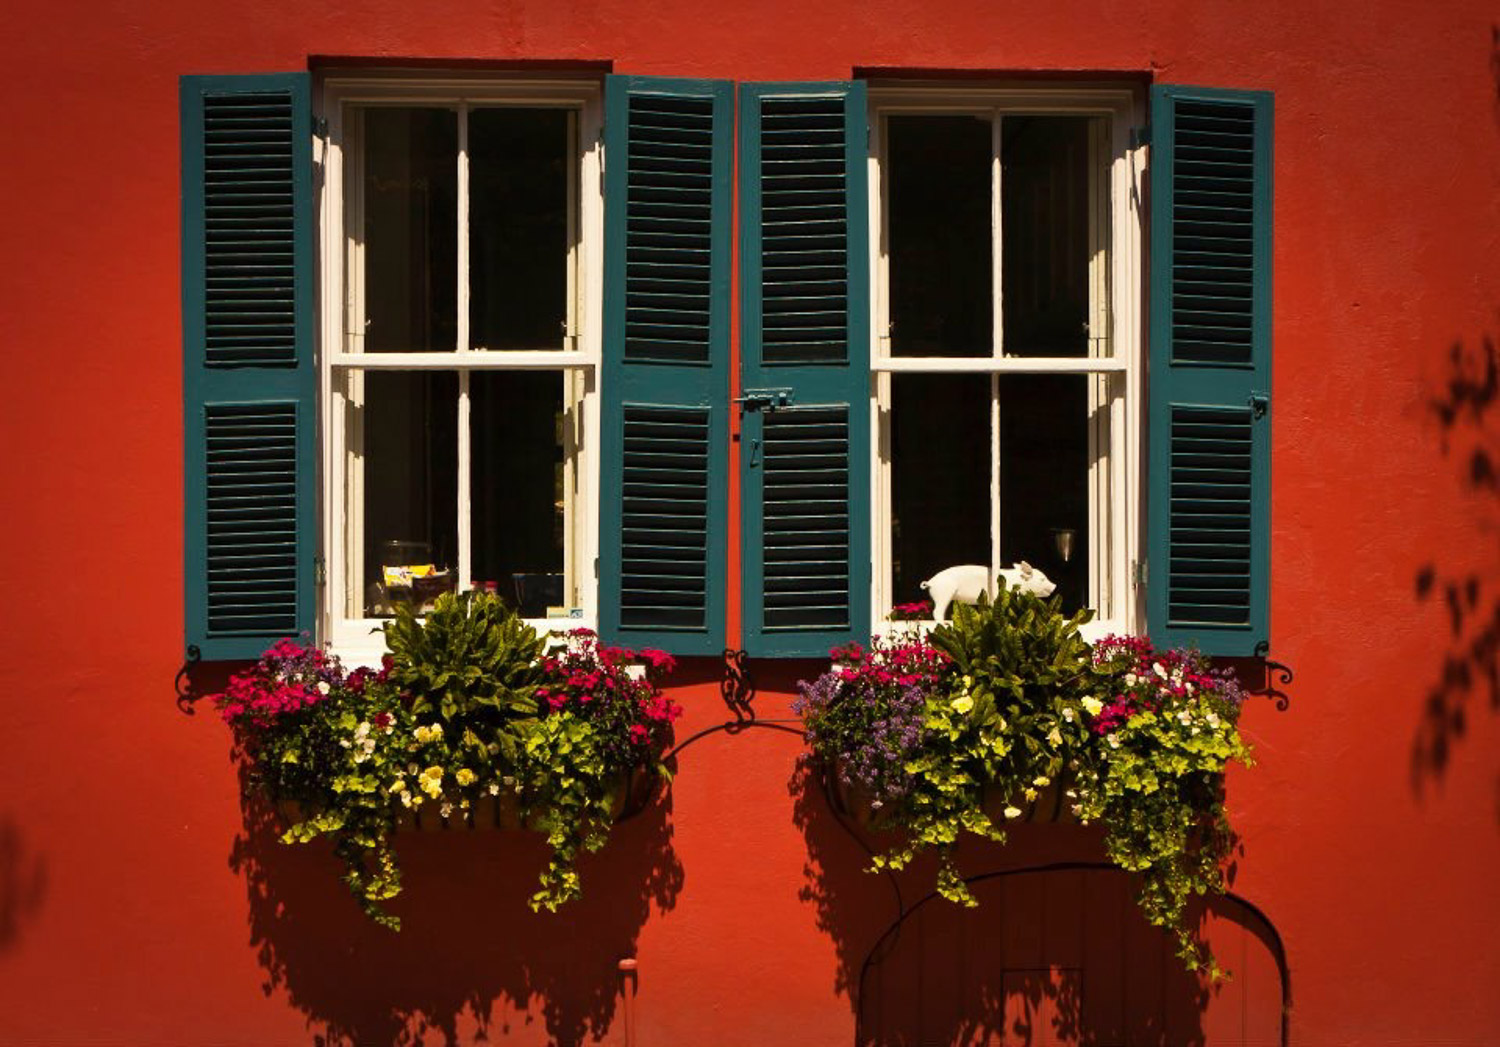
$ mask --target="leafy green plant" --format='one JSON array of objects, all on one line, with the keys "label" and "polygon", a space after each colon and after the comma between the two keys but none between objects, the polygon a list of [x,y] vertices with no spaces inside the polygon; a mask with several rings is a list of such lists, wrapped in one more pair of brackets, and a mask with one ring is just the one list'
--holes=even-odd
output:
[{"label": "leafy green plant", "polygon": [[400,876],[390,841],[395,821],[384,787],[391,770],[403,759],[397,726],[408,724],[410,714],[382,673],[362,669],[346,674],[336,658],[285,639],[272,646],[251,669],[234,675],[216,703],[233,729],[240,752],[250,760],[250,779],[289,814],[291,824],[282,837],[284,843],[304,843],[326,835],[345,865],[344,881],[365,912],[382,925],[397,927],[400,922],[380,904],[400,892]]},{"label": "leafy green plant", "polygon": [[439,595],[434,608],[421,617],[408,605],[398,607],[396,617],[385,625],[386,640],[391,654],[390,681],[408,696],[414,718],[439,723],[459,733],[461,745],[474,750],[484,749],[514,763],[529,724],[539,713],[535,693],[543,678],[540,663],[546,645],[537,632],[496,596],[476,591]]},{"label": "leafy green plant", "polygon": [[1223,865],[1232,850],[1233,837],[1224,803],[1223,773],[1231,761],[1251,764],[1250,750],[1237,729],[1243,693],[1230,673],[1216,673],[1198,653],[1180,651],[1158,652],[1145,639],[1108,637],[1096,647],[1094,658],[1100,694],[1088,701],[1093,744],[1080,750],[1078,782],[1081,815],[1105,825],[1107,853],[1122,868],[1142,874],[1141,909],[1151,922],[1175,934],[1179,954],[1190,968],[1204,968],[1217,979],[1220,968],[1186,923],[1185,910],[1190,897],[1223,891]]},{"label": "leafy green plant", "polygon": [[410,812],[432,810],[445,819],[466,816],[486,803],[508,803],[549,840],[553,852],[531,907],[553,910],[581,893],[575,866],[579,854],[602,848],[636,768],[663,780],[669,777],[662,761],[680,708],[661,692],[659,679],[674,667],[671,657],[656,651],[635,652],[604,647],[585,629],[548,642],[491,594],[444,595],[424,619],[404,607],[386,629],[390,650],[379,673],[361,669],[349,674],[318,648],[282,640],[248,673],[235,676],[218,702],[251,764],[251,777],[277,801],[294,801],[300,809],[282,840],[290,844],[328,836],[346,866],[345,880],[368,915],[395,929],[400,922],[381,905],[401,891],[391,834]]},{"label": "leafy green plant", "polygon": [[1045,790],[1063,790],[1074,816],[1105,825],[1107,853],[1117,865],[1142,876],[1140,905],[1147,919],[1175,934],[1183,961],[1216,977],[1221,973],[1184,920],[1189,896],[1223,890],[1222,866],[1233,840],[1224,807],[1223,772],[1231,760],[1250,761],[1236,724],[1242,695],[1231,674],[1214,673],[1203,658],[1188,652],[1157,653],[1145,639],[1108,637],[1091,649],[1079,633],[1089,614],[1062,615],[1060,603],[1017,589],[1002,589],[993,603],[956,607],[953,619],[925,636],[911,632],[832,652],[843,663],[811,683],[802,683],[797,703],[813,753],[846,785],[864,788],[883,825],[901,833],[874,858],[875,868],[903,869],[924,851],[936,852],[939,862],[936,891],[955,903],[977,904],[955,863],[955,845],[966,834],[1004,842],[1004,826]]}]

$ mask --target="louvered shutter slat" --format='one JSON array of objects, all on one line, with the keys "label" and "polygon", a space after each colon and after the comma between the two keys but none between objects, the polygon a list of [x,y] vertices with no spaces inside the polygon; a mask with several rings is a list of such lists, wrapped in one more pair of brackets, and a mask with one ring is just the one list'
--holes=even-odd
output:
[{"label": "louvered shutter slat", "polygon": [[1195,645],[1209,655],[1246,656],[1266,652],[1269,636],[1271,139],[1273,102],[1268,94],[1171,86],[1152,91],[1152,283],[1148,616],[1151,637],[1163,646]]},{"label": "louvered shutter slat", "polygon": [[858,83],[744,85],[740,105],[744,388],[787,388],[792,403],[743,415],[743,434],[752,451],[743,455],[745,647],[754,655],[824,656],[831,647],[868,636],[869,616],[868,262],[864,90]]},{"label": "louvered shutter slat", "polygon": [[662,648],[676,654],[718,654],[723,645],[726,490],[730,128],[733,120],[727,83],[613,76],[606,85],[605,349],[601,495],[600,628],[608,642]]},{"label": "louvered shutter slat", "polygon": [[182,86],[184,374],[185,408],[185,639],[208,659],[253,658],[276,639],[311,631],[314,619],[315,494],[314,490],[315,378],[313,359],[311,140],[309,82],[306,74],[259,77],[183,77]]}]

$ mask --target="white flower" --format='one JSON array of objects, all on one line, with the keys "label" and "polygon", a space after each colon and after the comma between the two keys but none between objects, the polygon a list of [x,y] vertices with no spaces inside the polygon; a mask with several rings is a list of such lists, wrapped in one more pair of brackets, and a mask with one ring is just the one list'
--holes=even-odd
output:
[{"label": "white flower", "polygon": [[1070,706],[1064,708],[1062,712],[1063,719],[1067,722],[1072,723],[1075,716],[1074,710]]},{"label": "white flower", "polygon": [[412,793],[407,790],[403,790],[400,794],[400,800],[404,807],[409,807],[412,805]]},{"label": "white flower", "polygon": [[319,681],[317,685],[317,689],[319,693],[326,696],[330,693],[331,689],[330,684],[325,681]]},{"label": "white flower", "polygon": [[368,737],[372,725],[367,721],[361,721],[356,728],[354,734],[355,740],[362,740]]},{"label": "white flower", "polygon": [[1004,810],[1004,816],[1008,819],[1012,819],[1020,817],[1023,812],[1018,808],[1014,806],[1007,806]]},{"label": "white flower", "polygon": [[1220,725],[1220,720],[1217,714],[1211,711],[1207,713],[1205,718],[1210,727],[1216,728]]},{"label": "white flower", "polygon": [[340,739],[340,746],[347,749],[351,747],[352,743],[349,739]]},{"label": "white flower", "polygon": [[1184,709],[1179,711],[1178,718],[1179,722],[1185,725],[1191,723],[1192,718],[1189,710]]},{"label": "white flower", "polygon": [[448,802],[443,802],[440,807],[439,812],[442,817],[446,819],[450,816],[453,810],[453,805]]},{"label": "white flower", "polygon": [[1107,736],[1106,740],[1109,746],[1114,749],[1118,749],[1120,745],[1120,741],[1116,733],[1111,733]]},{"label": "white flower", "polygon": [[1153,663],[1152,670],[1157,676],[1163,679],[1166,679],[1168,675],[1166,669],[1159,661],[1155,663]]},{"label": "white flower", "polygon": [[1125,675],[1124,680],[1126,687],[1134,687],[1139,681],[1139,677],[1134,672],[1130,672]]},{"label": "white flower", "polygon": [[498,783],[490,783],[488,790],[490,795],[499,795],[500,787]]},{"label": "white flower", "polygon": [[1071,813],[1075,816],[1081,816],[1082,814],[1083,808],[1081,804],[1074,804],[1070,806]]}]

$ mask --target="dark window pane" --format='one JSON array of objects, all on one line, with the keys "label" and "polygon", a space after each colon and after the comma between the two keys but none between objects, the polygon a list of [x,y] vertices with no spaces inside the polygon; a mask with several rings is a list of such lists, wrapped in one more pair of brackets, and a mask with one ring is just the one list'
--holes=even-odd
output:
[{"label": "dark window pane", "polygon": [[365,111],[364,253],[366,314],[365,352],[455,351],[456,347],[457,229],[457,116],[451,110],[372,108]]},{"label": "dark window pane", "polygon": [[892,116],[886,121],[888,194],[887,207],[891,351],[896,356],[986,357],[992,354],[992,314],[991,125],[988,119],[965,116]]},{"label": "dark window pane", "polygon": [[1089,117],[1007,116],[1002,121],[1002,287],[1004,351],[1011,356],[1087,356],[1089,289],[1088,137]]},{"label": "dark window pane", "polygon": [[[1001,525],[1001,567],[1023,560],[1040,569],[1055,583],[1069,612],[1086,605],[1088,595],[1089,535],[1087,375],[1026,375],[1000,379],[1001,456],[1000,469]],[[1058,549],[1060,531],[1073,532],[1071,556],[1065,562]]]},{"label": "dark window pane", "polygon": [[549,609],[573,603],[565,588],[564,567],[563,376],[558,373],[474,373],[470,379],[472,450],[472,560],[476,584],[490,583],[526,617],[546,617]]},{"label": "dark window pane", "polygon": [[[366,615],[388,615],[395,600],[412,599],[420,606],[454,585],[457,553],[457,376],[451,372],[430,374],[366,372],[363,414],[364,544],[363,601]],[[424,568],[430,565],[439,572],[435,578],[406,581],[403,576],[388,576],[384,568]]]},{"label": "dark window pane", "polygon": [[891,431],[893,603],[912,603],[928,598],[919,584],[944,568],[962,564],[989,564],[990,556],[990,382],[988,375],[900,375],[892,377],[892,416]]},{"label": "dark window pane", "polygon": [[568,190],[567,175],[573,152],[569,116],[565,110],[477,109],[469,116],[470,195],[471,345],[492,350],[560,348],[567,313]]}]

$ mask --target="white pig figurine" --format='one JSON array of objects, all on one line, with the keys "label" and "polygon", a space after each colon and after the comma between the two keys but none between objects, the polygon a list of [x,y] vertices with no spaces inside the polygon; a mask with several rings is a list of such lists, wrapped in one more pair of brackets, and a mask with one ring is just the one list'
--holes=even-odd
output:
[{"label": "white pig figurine", "polygon": [[[934,621],[944,621],[950,606],[953,602],[976,604],[981,595],[993,596],[988,566],[968,564],[948,567],[921,583],[921,588],[927,591],[934,603],[933,613]],[[1056,587],[1043,572],[1022,561],[998,573],[1007,586],[1043,597],[1050,596]]]}]

